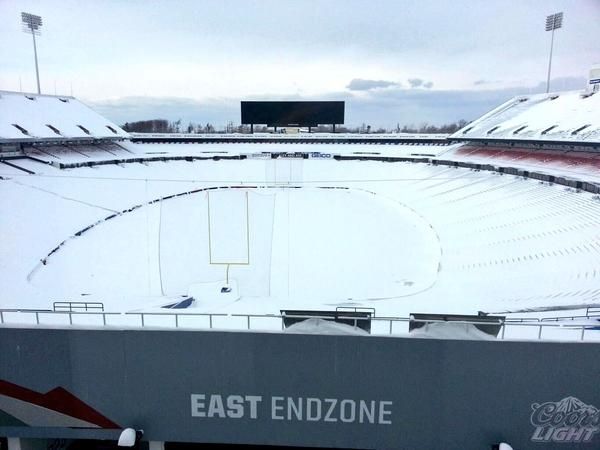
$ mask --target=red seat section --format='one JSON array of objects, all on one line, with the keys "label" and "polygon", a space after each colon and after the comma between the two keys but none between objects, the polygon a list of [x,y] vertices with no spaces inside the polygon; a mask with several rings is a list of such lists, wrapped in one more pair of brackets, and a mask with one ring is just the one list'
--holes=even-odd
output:
[{"label": "red seat section", "polygon": [[491,159],[504,162],[531,162],[539,164],[546,164],[550,166],[573,167],[587,167],[595,169],[600,169],[600,152],[594,152],[542,149],[544,150],[538,150],[516,147],[484,146],[467,145],[460,148],[454,154],[460,156],[481,159]]}]

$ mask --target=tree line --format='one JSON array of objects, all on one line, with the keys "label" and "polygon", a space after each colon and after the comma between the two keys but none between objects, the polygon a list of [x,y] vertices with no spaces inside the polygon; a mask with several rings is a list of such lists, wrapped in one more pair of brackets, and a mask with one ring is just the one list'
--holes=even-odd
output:
[{"label": "tree line", "polygon": [[[229,133],[250,133],[250,126],[246,125],[234,124],[233,120],[218,129],[212,123],[202,124],[191,122],[183,126],[181,119],[174,121],[170,121],[163,119],[148,120],[131,122],[127,122],[121,126],[126,132],[153,133],[181,133],[196,134]],[[468,124],[467,120],[459,120],[459,121],[437,126],[426,122],[419,125],[411,124],[400,126],[399,122],[395,128],[389,129],[381,127],[374,129],[369,125],[364,123],[360,126],[354,127],[336,126],[336,132],[343,133],[350,133],[365,134],[374,133],[378,134],[385,133],[406,133],[449,134],[454,133]],[[311,128],[313,132],[332,132],[332,125],[319,125],[321,126]],[[264,126],[254,126],[254,132],[269,132],[274,129]]]},{"label": "tree line", "polygon": [[187,127],[182,125],[181,119],[174,121],[170,121],[163,119],[154,119],[152,120],[148,120],[131,122],[127,122],[121,126],[126,132],[155,133],[215,133],[216,129],[212,124],[208,123],[204,126],[190,122]]}]

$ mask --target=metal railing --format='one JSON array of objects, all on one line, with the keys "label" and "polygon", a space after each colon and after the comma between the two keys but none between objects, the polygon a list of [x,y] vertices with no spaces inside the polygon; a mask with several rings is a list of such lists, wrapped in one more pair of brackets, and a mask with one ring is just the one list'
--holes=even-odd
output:
[{"label": "metal railing", "polygon": [[[136,328],[197,329],[226,330],[280,331],[284,329],[283,318],[332,319],[328,316],[316,316],[268,314],[235,314],[213,313],[171,312],[104,312],[0,309],[0,325],[27,327],[34,326],[59,326]],[[498,322],[501,328],[497,338],[501,340],[514,339],[600,341],[600,317],[594,316],[572,317],[566,318],[513,318]],[[466,321],[420,320],[409,317],[370,317],[372,335],[408,335],[408,322],[439,323],[448,323],[460,325],[489,325],[489,322]],[[357,322],[368,319],[338,315],[338,319],[354,321],[354,328],[359,328]],[[582,319],[583,323],[578,323],[576,319]]]},{"label": "metal railing", "polygon": [[67,311],[71,312],[76,311],[104,311],[104,304],[101,302],[93,302],[71,301],[54,301],[53,304],[53,311]]},{"label": "metal railing", "polygon": [[543,320],[571,320],[585,318],[595,318],[600,319],[600,307],[587,307],[585,310],[585,314],[565,316],[557,316],[540,319]]}]

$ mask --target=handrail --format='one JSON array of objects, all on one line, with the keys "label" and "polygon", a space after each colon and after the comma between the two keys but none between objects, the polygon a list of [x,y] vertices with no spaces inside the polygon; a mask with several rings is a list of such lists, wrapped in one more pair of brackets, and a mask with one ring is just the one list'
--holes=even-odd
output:
[{"label": "handrail", "polygon": [[[40,321],[40,314],[49,315],[68,315],[70,325],[73,325],[73,316],[81,315],[100,316],[102,317],[103,325],[107,326],[106,316],[115,316],[120,315],[123,313],[115,312],[107,312],[103,311],[99,312],[81,311],[64,311],[42,310],[24,310],[4,309],[0,309],[0,324],[7,324],[5,314],[8,313],[12,313],[24,315],[29,314],[35,314],[36,325],[43,325]],[[18,325],[19,322],[12,322]]]},{"label": "handrail", "polygon": [[586,316],[591,317],[596,317],[600,316],[600,306],[591,306],[586,308]]},{"label": "handrail", "polygon": [[[194,317],[208,319],[208,329],[216,329],[213,318],[246,318],[246,329],[259,331],[273,329],[269,328],[252,326],[252,319],[276,319],[280,321],[283,330],[283,318],[326,319],[331,320],[331,316],[278,314],[205,313],[195,312],[149,311],[150,312],[135,311],[125,312],[65,311],[0,309],[0,324],[17,324],[23,322],[7,320],[7,315],[17,315],[21,317],[28,315],[34,315],[36,325],[51,325],[51,323],[41,321],[41,316],[68,316],[69,325],[74,325],[74,317],[102,317],[102,326],[110,326],[106,317],[139,317],[140,323],[133,328],[145,328],[153,326],[148,324],[147,318],[152,316],[173,317],[173,322],[175,328],[182,328],[180,319]],[[579,324],[575,323],[571,324],[565,321],[559,322],[560,318],[549,320],[534,318],[515,318],[513,319],[497,320],[501,327],[499,339],[504,340],[507,328],[516,327],[527,327],[537,329],[537,339],[542,339],[543,329],[580,330],[578,341],[584,341],[587,330],[600,330],[600,319],[598,325],[591,323]],[[476,321],[464,320],[448,321],[441,319],[417,319],[409,317],[379,316],[368,318],[360,318],[338,314],[338,319],[355,321],[355,328],[358,320],[369,320],[375,323],[389,323],[386,333],[371,333],[379,335],[394,335],[394,324],[412,322],[435,323],[446,323],[470,325],[489,325],[490,321]],[[583,319],[591,317],[581,316]],[[231,329],[225,327],[219,329]]]},{"label": "handrail", "polygon": [[53,310],[56,311],[62,310],[67,311],[74,311],[78,309],[86,311],[93,310],[97,310],[104,311],[104,304],[101,302],[70,301],[69,301],[54,301],[53,304]]},{"label": "handrail", "polygon": [[545,322],[567,321],[570,320],[572,321],[576,319],[587,319],[594,318],[594,316],[582,315],[577,315],[573,316],[559,316],[553,317],[541,318],[540,321]]},{"label": "handrail", "polygon": [[221,313],[190,313],[184,312],[180,313],[166,312],[137,312],[125,312],[124,315],[136,315],[140,316],[141,324],[142,327],[145,327],[145,316],[174,316],[175,327],[179,329],[179,317],[194,316],[201,316],[208,317],[209,321],[209,328],[212,329],[213,327],[213,317],[226,316],[229,314]]}]

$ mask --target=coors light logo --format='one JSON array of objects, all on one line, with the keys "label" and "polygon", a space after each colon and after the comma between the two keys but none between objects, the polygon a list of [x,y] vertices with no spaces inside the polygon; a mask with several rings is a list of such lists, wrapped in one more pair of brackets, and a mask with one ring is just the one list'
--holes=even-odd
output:
[{"label": "coors light logo", "polygon": [[589,442],[600,429],[600,410],[594,406],[588,405],[574,397],[567,397],[557,402],[536,403],[532,404],[531,424],[536,428],[531,439],[534,442]]}]

